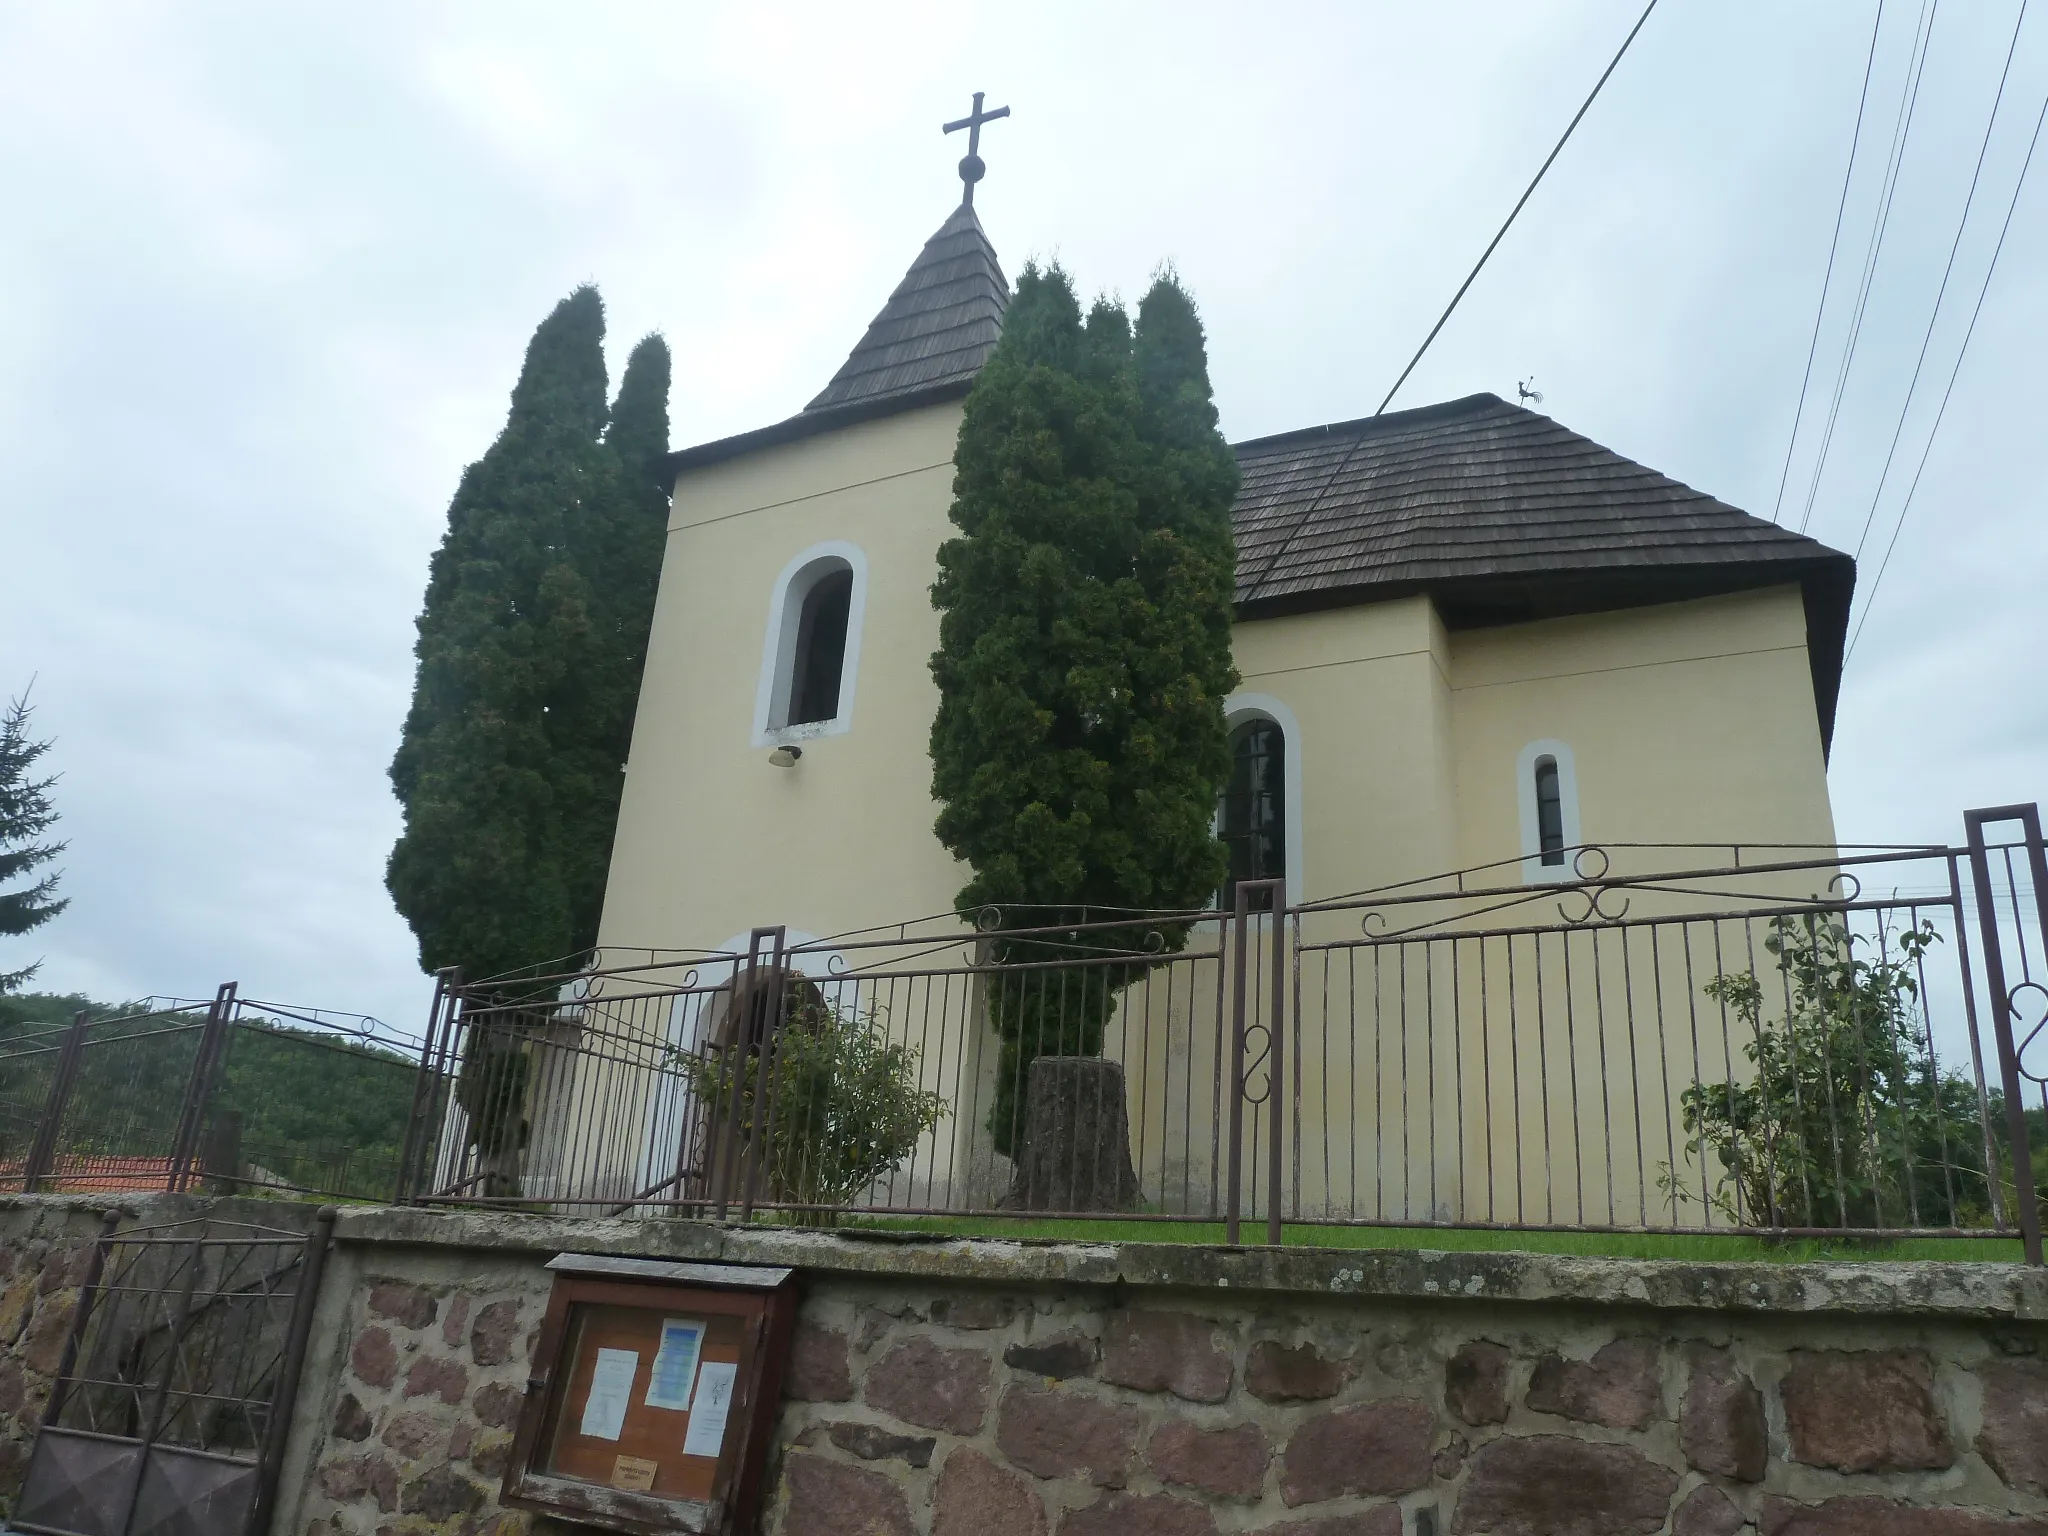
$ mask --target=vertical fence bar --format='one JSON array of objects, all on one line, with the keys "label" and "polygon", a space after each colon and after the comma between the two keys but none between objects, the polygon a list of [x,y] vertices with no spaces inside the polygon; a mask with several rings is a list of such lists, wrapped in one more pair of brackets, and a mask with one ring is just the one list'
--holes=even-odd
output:
[{"label": "vertical fence bar", "polygon": [[434,991],[420,1056],[393,1193],[395,1204],[410,1204],[416,1199],[420,1183],[416,1169],[425,1135],[427,1108],[432,1099],[429,1086],[436,1040],[442,1026],[442,1012],[451,1005],[452,991],[460,974],[456,968],[444,967],[436,972]]},{"label": "vertical fence bar", "polygon": [[1229,1053],[1230,1063],[1229,1105],[1227,1134],[1226,1243],[1236,1246],[1241,1238],[1242,1131],[1244,1095],[1244,1054],[1246,1025],[1249,907],[1250,887],[1241,881],[1234,890],[1233,971]]},{"label": "vertical fence bar", "polygon": [[1267,1242],[1278,1247],[1282,1241],[1282,1225],[1285,1142],[1288,1096],[1285,1070],[1287,942],[1287,899],[1283,880],[1264,882],[1270,893],[1269,907],[1271,916],[1270,957],[1271,985],[1268,1111],[1269,1133]]},{"label": "vertical fence bar", "polygon": [[42,1180],[54,1173],[62,1122],[77,1078],[89,1017],[87,1010],[79,1010],[64,1041],[35,1139],[23,1169],[23,1193],[35,1193]]},{"label": "vertical fence bar", "polygon": [[1972,876],[1984,946],[1984,962],[1994,1035],[2006,1105],[2007,1132],[2014,1173],[2017,1216],[2027,1264],[2039,1266],[2044,1262],[2039,1202],[2034,1186],[2025,1117],[2022,1080],[2012,1026],[2013,994],[2008,990],[1991,880],[1985,828],[1989,823],[2018,820],[2024,823],[2044,936],[2048,940],[2048,872],[2043,871],[2042,834],[2037,805],[2027,804],[1971,810],[1965,816]]}]

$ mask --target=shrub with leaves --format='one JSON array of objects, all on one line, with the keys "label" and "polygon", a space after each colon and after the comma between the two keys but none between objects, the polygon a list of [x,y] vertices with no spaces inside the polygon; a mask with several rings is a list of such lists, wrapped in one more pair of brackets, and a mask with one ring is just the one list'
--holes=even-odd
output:
[{"label": "shrub with leaves", "polygon": [[797,984],[786,990],[784,1012],[764,1066],[757,1048],[682,1053],[678,1066],[712,1122],[714,1138],[732,1133],[761,1171],[770,1200],[808,1208],[842,1206],[907,1159],[921,1137],[935,1129],[949,1107],[943,1095],[918,1089],[920,1051],[888,1040],[877,1013],[862,1015],[832,1007],[813,984]]},{"label": "shrub with leaves", "polygon": [[[1751,1072],[1747,1080],[1695,1085],[1680,1098],[1690,1159],[1716,1158],[1723,1173],[1711,1200],[1731,1221],[1750,1226],[1843,1227],[1954,1226],[1980,1224],[1987,1218],[1989,1193],[1977,1087],[1964,1077],[1938,1072],[1917,978],[1923,957],[1938,938],[1930,922],[1894,933],[1856,935],[1835,916],[1773,918],[1763,946],[1775,965],[1774,979],[1749,971],[1723,972],[1703,988],[1733,1016]],[[1666,1188],[1677,1195],[1683,1181],[1667,1174]]]}]

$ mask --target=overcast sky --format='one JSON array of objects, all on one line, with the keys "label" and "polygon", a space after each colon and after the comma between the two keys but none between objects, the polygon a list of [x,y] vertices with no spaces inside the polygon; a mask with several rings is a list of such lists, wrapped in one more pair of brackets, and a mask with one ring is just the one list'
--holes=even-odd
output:
[{"label": "overcast sky", "polygon": [[[248,994],[416,1021],[428,991],[381,875],[399,820],[385,775],[411,689],[412,622],[457,475],[494,437],[531,327],[577,282],[602,285],[615,370],[638,335],[659,328],[675,350],[678,447],[780,420],[820,388],[956,197],[960,140],[938,133],[979,88],[1015,114],[986,131],[979,211],[1008,269],[1056,256],[1085,288],[1135,296],[1169,259],[1203,305],[1225,428],[1236,439],[1370,413],[1633,22],[1638,0],[1451,0],[1430,4],[770,6],[7,2],[0,33],[0,694],[34,684],[37,729],[55,738],[69,912],[0,955],[0,970],[44,954],[40,986],[110,997],[202,993],[231,978]],[[1765,517],[1776,501],[1865,63],[1871,4],[1666,0],[1396,406],[1535,382],[1562,423]],[[2048,797],[2048,541],[2041,426],[2048,315],[2048,168],[2036,164],[1891,569],[1847,674],[1831,779],[1844,840],[1954,839],[1964,806]],[[2019,0],[1953,0],[1939,11],[1857,350],[1809,531],[1855,550],[1954,234]],[[1934,344],[1863,567],[1866,594],[1945,381],[2048,83],[2048,13],[2029,20]],[[1891,0],[1787,517],[1797,527],[1870,234],[1920,4]]]}]

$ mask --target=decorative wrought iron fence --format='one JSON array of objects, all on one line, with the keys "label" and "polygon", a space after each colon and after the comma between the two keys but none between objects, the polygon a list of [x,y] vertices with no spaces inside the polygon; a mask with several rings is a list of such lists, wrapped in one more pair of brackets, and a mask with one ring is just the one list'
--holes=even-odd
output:
[{"label": "decorative wrought iron fence", "polygon": [[401,1182],[410,1200],[617,1211],[651,1208],[792,1218],[1010,1212],[1173,1219],[1263,1222],[1269,1242],[1290,1222],[1773,1233],[2019,1235],[2038,1258],[2040,1216],[2029,1152],[2048,1127],[2048,910],[2038,816],[2022,807],[1972,814],[1970,846],[1842,849],[1610,845],[1569,850],[1565,866],[1512,863],[1291,907],[1280,891],[1241,891],[1238,911],[1128,914],[1050,928],[1017,928],[998,912],[796,946],[762,928],[744,953],[677,955],[468,986],[444,974],[421,1061]]},{"label": "decorative wrought iron fence", "polygon": [[0,1040],[0,1188],[74,1192],[208,1189],[220,1193],[269,1192],[378,1200],[393,1199],[417,1073],[419,1043],[357,1016],[327,1014],[241,998],[229,983],[209,1002],[168,1001],[108,1019],[81,1013],[67,1029],[31,1029]]}]

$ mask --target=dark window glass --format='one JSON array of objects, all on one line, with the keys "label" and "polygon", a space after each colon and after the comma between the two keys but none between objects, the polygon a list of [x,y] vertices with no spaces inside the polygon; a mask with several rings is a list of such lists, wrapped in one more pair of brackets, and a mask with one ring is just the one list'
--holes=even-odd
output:
[{"label": "dark window glass", "polygon": [[804,598],[798,629],[787,726],[832,720],[838,713],[853,578],[851,570],[840,570],[818,580]]},{"label": "dark window glass", "polygon": [[1534,771],[1539,844],[1542,864],[1548,866],[1564,865],[1564,837],[1559,770],[1554,758],[1545,755],[1537,760]]},{"label": "dark window glass", "polygon": [[[1269,719],[1252,719],[1230,733],[1231,774],[1221,802],[1221,834],[1229,853],[1229,876],[1220,897],[1224,910],[1234,910],[1238,881],[1283,878],[1286,874],[1285,845],[1285,748],[1282,728]],[[1253,910],[1271,910],[1270,897],[1260,892],[1253,899]]]}]

